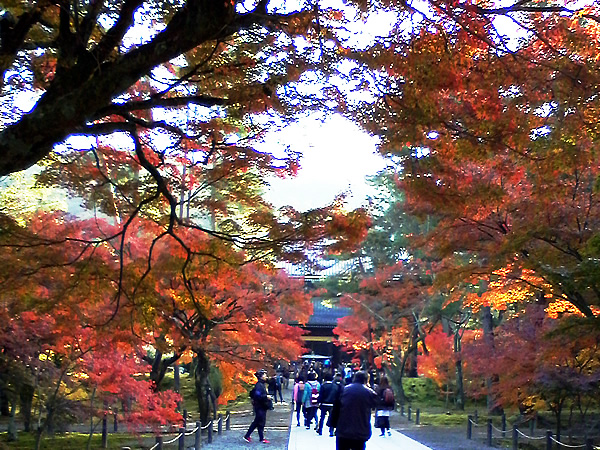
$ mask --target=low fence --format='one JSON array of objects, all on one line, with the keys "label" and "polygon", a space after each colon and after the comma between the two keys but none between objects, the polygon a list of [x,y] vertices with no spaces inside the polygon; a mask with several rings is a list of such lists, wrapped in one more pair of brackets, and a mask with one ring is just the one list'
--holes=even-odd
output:
[{"label": "low fence", "polygon": [[[411,406],[409,405],[406,409],[406,416],[408,421],[411,422],[413,419],[413,411]],[[420,409],[417,408],[414,412],[414,417],[415,423],[416,425],[420,425]],[[404,405],[400,405],[400,412],[401,416],[405,416],[405,407]]]},{"label": "low fence", "polygon": [[[216,432],[217,437],[223,434],[223,425],[226,431],[231,430],[231,413],[227,411],[225,417],[219,413],[216,420],[210,420],[206,425],[202,427],[200,422],[195,422],[195,427],[191,430],[187,431],[187,411],[183,411],[183,417],[184,421],[183,426],[179,428],[176,435],[165,440],[167,436],[161,435],[156,436],[156,443],[148,450],[162,450],[167,446],[176,444],[178,450],[183,450],[189,446],[186,447],[186,439],[189,445],[189,437],[193,437],[193,445],[196,450],[200,449],[202,445],[202,432],[206,432],[208,444],[212,443]],[[105,415],[102,422],[102,448],[108,448],[108,417]],[[118,433],[118,424],[116,413],[113,418],[113,431]],[[122,449],[128,449],[128,446]]]},{"label": "low fence", "polygon": [[[600,450],[600,447],[594,445],[594,439],[589,437],[581,438],[582,444],[573,445],[562,442],[553,435],[552,431],[548,430],[541,436],[535,436],[535,420],[529,420],[529,434],[524,433],[518,428],[518,424],[513,424],[510,433],[510,437],[512,441],[512,450],[518,450],[520,441],[543,441],[542,445],[544,445],[546,450],[566,448],[592,450]],[[493,447],[495,439],[507,439],[509,431],[507,430],[506,417],[503,413],[501,417],[501,428],[494,426],[492,419],[488,418],[485,424],[480,424],[476,412],[475,415],[469,415],[467,422],[467,439],[472,440],[475,429],[480,427],[484,428],[486,446]]]}]

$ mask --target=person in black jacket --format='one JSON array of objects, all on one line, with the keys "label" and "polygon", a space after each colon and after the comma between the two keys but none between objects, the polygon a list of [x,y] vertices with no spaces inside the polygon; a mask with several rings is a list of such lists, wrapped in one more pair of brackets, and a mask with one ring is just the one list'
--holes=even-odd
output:
[{"label": "person in black jacket", "polygon": [[[336,400],[338,399],[341,387],[337,384],[333,383],[333,377],[331,373],[327,373],[323,376],[325,381],[322,385],[319,393],[320,417],[319,423],[317,429],[317,434],[322,435],[323,424],[326,416],[330,417],[332,409]],[[333,427],[329,426],[329,435],[333,437]]]},{"label": "person in black jacket", "polygon": [[270,442],[264,438],[264,429],[266,422],[266,418],[267,410],[271,409],[272,402],[267,393],[267,389],[265,384],[267,380],[267,372],[264,370],[259,370],[255,375],[258,381],[253,389],[251,390],[250,395],[252,401],[255,417],[248,430],[243,438],[246,442],[252,442],[251,435],[255,429],[257,429],[260,441],[266,444]]},{"label": "person in black jacket", "polygon": [[375,407],[377,396],[375,392],[366,385],[368,377],[364,371],[359,371],[354,374],[353,382],[344,388],[339,400],[335,406],[332,414],[333,418],[333,424],[336,425],[336,450],[364,450],[366,446],[366,442],[371,436],[371,410]]}]

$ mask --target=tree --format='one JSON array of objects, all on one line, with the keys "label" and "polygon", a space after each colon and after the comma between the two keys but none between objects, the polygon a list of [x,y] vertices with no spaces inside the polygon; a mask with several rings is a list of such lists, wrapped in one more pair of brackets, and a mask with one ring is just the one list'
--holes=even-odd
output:
[{"label": "tree", "polygon": [[[489,347],[484,340],[475,341],[473,348],[469,350],[470,369],[476,373],[490,375],[496,373],[503,374],[493,388],[499,402],[505,406],[518,406],[522,414],[530,414],[546,405],[556,417],[556,433],[560,437],[563,425],[561,419],[563,411],[569,404],[574,408],[580,408],[582,420],[586,420],[586,409],[597,401],[597,382],[599,374],[597,364],[597,352],[598,332],[595,321],[582,317],[581,313],[574,314],[566,312],[560,317],[551,315],[543,302],[532,302],[519,308],[519,314],[512,317],[501,325],[495,340],[494,358],[489,358]],[[585,329],[584,335],[579,333]]]},{"label": "tree", "polygon": [[[13,113],[13,122],[2,131],[0,139],[5,156],[0,171],[2,175],[25,169],[48,155],[54,145],[76,132],[93,135],[106,133],[108,128],[126,130],[128,124],[137,122],[130,114],[157,106],[170,107],[194,103],[210,107],[238,103],[232,96],[218,97],[205,92],[169,99],[167,93],[177,85],[196,76],[202,76],[207,68],[200,60],[226,56],[232,37],[245,34],[247,40],[267,38],[266,30],[288,25],[302,28],[302,15],[280,14],[268,8],[268,1],[257,2],[251,10],[238,9],[233,1],[212,2],[197,0],[162,6],[148,6],[137,0],[119,2],[105,1],[82,5],[75,2],[64,2],[60,4],[15,2],[3,10],[0,64],[4,88],[9,94],[24,88],[33,90],[38,99],[33,110],[26,114]],[[139,79],[150,75],[154,68],[195,49],[199,61],[168,89],[135,104],[129,102],[118,104],[113,101],[128,91]],[[152,17],[153,29],[138,43],[130,43],[132,26],[141,21],[144,14]],[[238,64],[253,64],[242,54],[236,54]],[[262,82],[257,89],[274,92],[275,87]],[[113,115],[121,116],[120,122],[108,119]],[[18,76],[19,69],[27,73],[26,77]],[[262,46],[268,51],[268,43],[263,41]]]},{"label": "tree", "polygon": [[[518,278],[520,270],[533,270],[549,284],[556,299],[566,299],[586,315],[593,316],[592,305],[598,304],[596,234],[598,215],[595,182],[597,178],[597,132],[587,119],[597,111],[596,66],[598,18],[596,7],[570,11],[563,6],[517,2],[502,8],[490,8],[477,4],[435,1],[411,30],[391,36],[385,50],[365,54],[359,62],[379,72],[373,83],[382,93],[363,117],[373,131],[381,130],[384,151],[402,160],[402,186],[406,193],[407,208],[415,214],[439,216],[439,225],[423,240],[432,254],[447,260],[445,266],[456,279],[440,278],[451,285],[476,274],[481,276],[515,263],[519,268],[510,275]],[[511,18],[524,37],[514,40],[500,34],[497,17]]]},{"label": "tree", "polygon": [[340,319],[334,332],[338,337],[339,342],[347,347],[365,351],[366,367],[374,367],[375,357],[382,357],[386,365],[386,370],[393,381],[398,393],[398,399],[402,402],[406,400],[402,386],[402,379],[407,371],[409,376],[418,376],[414,373],[417,369],[415,361],[419,346],[426,352],[425,339],[426,333],[423,326],[422,313],[425,307],[430,280],[420,270],[419,261],[407,261],[394,266],[381,269],[373,276],[363,280],[358,293],[342,296],[342,302],[353,309],[354,314]]}]

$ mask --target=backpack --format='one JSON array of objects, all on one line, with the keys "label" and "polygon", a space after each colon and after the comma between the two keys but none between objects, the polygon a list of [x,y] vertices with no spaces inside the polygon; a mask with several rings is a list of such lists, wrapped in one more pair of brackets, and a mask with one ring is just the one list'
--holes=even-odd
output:
[{"label": "backpack", "polygon": [[318,405],[319,391],[318,386],[316,385],[311,384],[311,390],[310,405],[312,406],[316,406]]},{"label": "backpack", "polygon": [[390,388],[386,388],[383,392],[383,399],[386,406],[394,406],[395,402],[393,390]]}]

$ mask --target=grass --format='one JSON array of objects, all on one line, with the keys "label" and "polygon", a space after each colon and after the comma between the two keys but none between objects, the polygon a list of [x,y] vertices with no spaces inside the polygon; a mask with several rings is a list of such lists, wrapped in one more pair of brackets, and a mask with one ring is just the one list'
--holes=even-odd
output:
[{"label": "grass", "polygon": [[[188,374],[182,374],[180,377],[180,394],[182,397],[182,409],[187,410],[189,414],[193,415],[194,417],[198,415],[198,407],[195,389],[195,381],[193,376]],[[229,402],[226,406],[220,405],[218,408],[219,412],[223,413],[227,410],[235,410],[242,407],[247,408],[248,404],[248,394],[241,394],[237,399]],[[173,373],[171,372],[165,374],[164,387],[172,389],[174,384],[173,379]]]},{"label": "grass", "polygon": [[[89,436],[88,434],[78,433],[65,433],[60,435],[48,436],[43,436],[41,444],[41,449],[46,450],[53,450],[57,449],[66,450],[82,450],[86,448]],[[150,442],[154,442],[154,437],[146,435],[142,436],[137,436],[130,434],[109,434],[108,439],[108,449],[121,449],[125,446],[131,446],[138,445],[143,440]],[[17,449],[31,449],[35,448],[35,437],[34,433],[30,433],[20,432],[17,441],[9,442],[7,433],[0,433],[0,450]],[[101,437],[98,433],[91,437],[91,449],[102,449]]]}]

